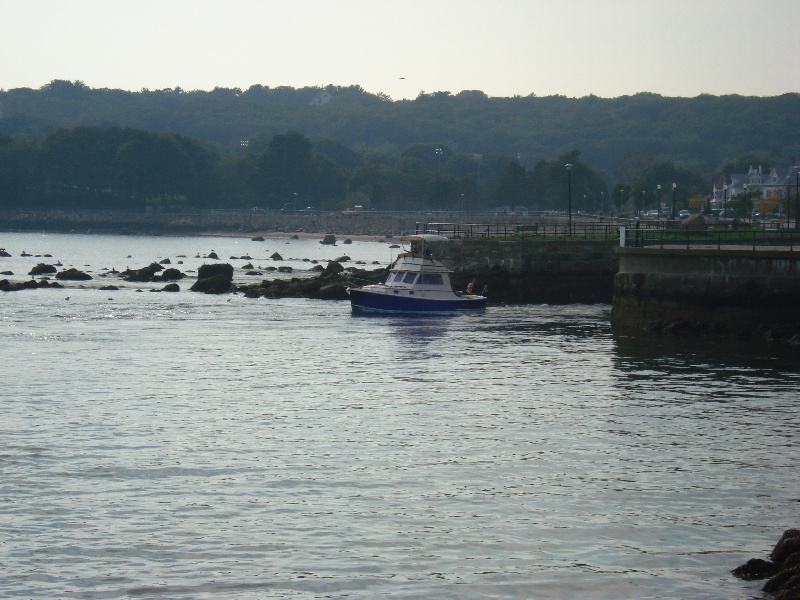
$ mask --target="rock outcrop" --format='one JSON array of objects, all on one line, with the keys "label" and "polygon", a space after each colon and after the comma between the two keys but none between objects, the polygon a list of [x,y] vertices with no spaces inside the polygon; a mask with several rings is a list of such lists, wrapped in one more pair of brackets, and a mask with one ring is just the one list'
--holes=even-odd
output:
[{"label": "rock outcrop", "polygon": [[57,272],[57,268],[53,265],[43,263],[39,263],[31,269],[28,274],[32,276],[48,274],[53,274]]},{"label": "rock outcrop", "polygon": [[770,554],[770,560],[755,558],[731,571],[735,576],[747,581],[764,579],[769,578],[762,590],[769,593],[779,600],[800,599],[800,529],[787,529]]},{"label": "rock outcrop", "polygon": [[221,294],[230,292],[233,288],[232,282],[234,270],[232,265],[226,263],[222,264],[204,264],[198,270],[198,278],[194,285],[190,288],[192,291],[210,294]]},{"label": "rock outcrop", "polygon": [[52,288],[61,288],[62,286],[57,282],[50,282],[46,280],[33,280],[33,279],[18,283],[11,283],[6,279],[0,280],[0,291],[8,292],[9,291],[17,291],[29,289]]},{"label": "rock outcrop", "polygon": [[84,281],[94,279],[90,275],[74,268],[70,268],[59,272],[56,275],[56,279],[62,280],[79,281]]},{"label": "rock outcrop", "polygon": [[154,262],[147,266],[139,269],[127,269],[119,274],[125,281],[134,282],[147,282],[152,281],[155,276],[155,274],[165,269],[159,264]]}]

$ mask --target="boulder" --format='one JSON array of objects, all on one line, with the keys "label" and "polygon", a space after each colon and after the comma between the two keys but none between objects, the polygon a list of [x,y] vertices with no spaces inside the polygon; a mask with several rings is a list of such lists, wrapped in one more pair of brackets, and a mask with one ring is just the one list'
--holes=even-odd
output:
[{"label": "boulder", "polygon": [[89,280],[93,279],[90,275],[74,268],[70,268],[59,272],[56,275],[56,279],[62,280],[81,281]]},{"label": "boulder", "polygon": [[0,291],[16,291],[29,289],[48,288],[61,288],[62,286],[57,282],[49,282],[46,280],[39,280],[39,281],[32,279],[19,283],[11,283],[6,279],[0,280]]},{"label": "boulder", "polygon": [[57,272],[57,268],[55,266],[43,263],[40,263],[33,267],[28,274],[32,276],[39,275],[48,274],[52,274]]},{"label": "boulder", "polygon": [[325,275],[332,274],[336,274],[340,273],[344,271],[344,267],[337,261],[330,261],[323,271]]},{"label": "boulder", "polygon": [[168,268],[162,273],[160,279],[163,281],[174,281],[179,280],[187,276],[179,270],[175,268]]},{"label": "boulder", "polygon": [[216,275],[214,276],[202,279],[198,279],[190,289],[195,292],[200,292],[208,294],[219,294],[228,293],[232,290],[232,285],[231,281],[222,275]]},{"label": "boulder", "polygon": [[351,259],[350,257],[346,255],[343,255],[335,259],[335,261],[341,263],[350,261]]},{"label": "boulder", "polygon": [[167,292],[179,292],[180,288],[178,284],[174,283],[169,283],[162,288],[162,291]]},{"label": "boulder", "polygon": [[266,239],[262,236],[255,236],[251,238],[251,241],[260,242],[264,242],[265,240]]},{"label": "boulder", "polygon": [[321,244],[328,245],[335,245],[336,243],[336,239],[335,235],[332,234],[328,234],[324,236],[323,240],[320,241]]},{"label": "boulder", "polygon": [[192,291],[210,294],[219,294],[231,292],[233,286],[232,282],[234,270],[233,265],[227,264],[204,264],[198,270],[198,279],[190,289]]},{"label": "boulder", "polygon": [[272,260],[277,261],[281,261],[284,259],[283,258],[278,252],[274,252],[270,257]]},{"label": "boulder", "polygon": [[230,281],[232,281],[234,270],[233,266],[227,263],[221,264],[205,264],[199,267],[197,277],[201,279],[222,275]]},{"label": "boulder", "polygon": [[7,252],[4,248],[0,248],[0,257],[11,257],[11,254]]},{"label": "boulder", "polygon": [[127,269],[119,274],[125,280],[131,282],[148,282],[152,280],[157,272],[164,270],[164,268],[159,264],[154,262],[147,266],[139,269]]},{"label": "boulder", "polygon": [[787,529],[770,554],[771,561],[760,559],[751,559],[731,572],[736,576],[746,581],[769,578],[762,589],[778,600],[784,600],[800,598],[800,529]]}]

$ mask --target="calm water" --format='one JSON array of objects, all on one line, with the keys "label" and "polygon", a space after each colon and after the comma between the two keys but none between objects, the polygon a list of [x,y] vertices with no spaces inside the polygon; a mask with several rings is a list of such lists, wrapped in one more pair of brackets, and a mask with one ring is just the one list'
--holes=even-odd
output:
[{"label": "calm water", "polygon": [[[352,315],[348,303],[138,292],[132,287],[113,292],[97,290],[93,287],[0,294],[0,357],[2,364],[0,450],[0,597],[78,598],[758,598],[761,584],[740,582],[728,572],[751,557],[764,557],[785,528],[798,525],[800,470],[797,357],[761,354],[747,347],[650,343],[614,339],[609,328],[609,306],[491,307],[482,313],[433,318]],[[42,258],[18,256],[24,248],[98,274],[103,268],[139,267],[163,258],[203,262],[193,256],[215,250],[222,257],[274,253],[321,260],[346,253],[356,260],[389,262],[388,245],[364,242],[328,250],[314,241],[257,243],[217,238],[142,238],[0,234],[0,244],[15,256],[0,260],[0,269],[24,274]]]}]

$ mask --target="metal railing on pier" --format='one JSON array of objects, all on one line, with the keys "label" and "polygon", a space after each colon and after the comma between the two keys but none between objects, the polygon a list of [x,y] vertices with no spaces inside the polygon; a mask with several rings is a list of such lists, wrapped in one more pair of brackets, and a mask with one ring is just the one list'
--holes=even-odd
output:
[{"label": "metal railing on pier", "polygon": [[636,228],[620,231],[620,245],[627,247],[657,247],[667,249],[720,249],[734,247],[740,249],[779,249],[791,251],[800,251],[800,231],[791,229],[717,229],[695,230],[664,229],[660,230]]},{"label": "metal railing on pier", "polygon": [[542,239],[603,240],[620,239],[620,246],[633,247],[689,248],[721,249],[727,247],[759,249],[768,248],[800,251],[800,230],[781,227],[775,228],[770,225],[754,226],[749,224],[745,227],[731,228],[726,226],[701,229],[681,228],[678,223],[666,221],[645,221],[610,219],[606,221],[582,221],[570,223],[559,221],[512,223],[454,223],[416,222],[415,234],[439,234],[450,238],[473,239]]},{"label": "metal railing on pier", "polygon": [[566,222],[506,223],[439,223],[417,222],[415,229],[416,234],[437,234],[452,238],[468,239],[473,238],[525,239],[538,238],[563,238],[594,239],[615,239],[619,237],[619,223],[610,222],[588,222],[573,223],[571,227]]}]

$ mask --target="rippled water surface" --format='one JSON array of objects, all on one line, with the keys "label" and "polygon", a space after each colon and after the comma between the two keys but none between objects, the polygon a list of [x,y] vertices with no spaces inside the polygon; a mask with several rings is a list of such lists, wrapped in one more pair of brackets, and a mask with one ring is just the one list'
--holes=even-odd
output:
[{"label": "rippled water surface", "polygon": [[[797,357],[764,354],[748,347],[633,342],[611,336],[608,306],[492,306],[484,312],[445,317],[355,316],[347,303],[140,292],[125,288],[115,292],[76,287],[0,294],[0,358],[3,364],[0,444],[0,596],[70,598],[760,598],[759,584],[737,581],[729,571],[751,557],[764,557],[786,527],[797,526],[800,471]],[[69,260],[109,266],[111,252],[129,256],[131,238],[78,236]],[[135,268],[180,252],[178,244],[151,239]],[[386,262],[386,244],[355,243],[346,253]],[[16,255],[39,238],[0,234],[0,244]],[[210,249],[207,238],[183,238],[185,248]]]}]

